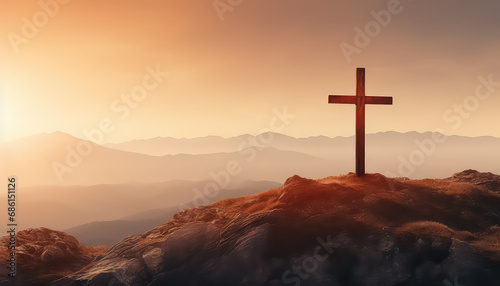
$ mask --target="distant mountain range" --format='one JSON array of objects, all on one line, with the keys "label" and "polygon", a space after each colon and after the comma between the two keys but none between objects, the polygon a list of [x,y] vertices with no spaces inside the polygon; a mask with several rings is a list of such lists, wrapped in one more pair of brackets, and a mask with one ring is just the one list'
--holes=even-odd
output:
[{"label": "distant mountain range", "polygon": [[253,178],[260,178],[256,180],[281,181],[297,172],[312,177],[340,172],[343,168],[340,164],[300,152],[280,150],[271,147],[262,149],[248,148],[241,152],[201,154],[197,155],[185,154],[158,156],[154,156],[111,149],[58,132],[50,134],[42,134],[6,143],[0,145],[0,156],[2,169],[8,170],[9,174],[18,176],[23,186],[49,185],[83,185],[163,182],[170,180],[184,180],[195,181],[210,180],[221,177],[230,172],[230,180],[244,181]]},{"label": "distant mountain range", "polygon": [[[274,133],[265,133],[258,136],[244,135],[227,139],[213,136],[190,139],[156,138],[102,146],[59,132],[49,134],[41,134],[0,144],[0,168],[10,175],[17,175],[22,186],[53,185],[84,185],[164,182],[170,180],[184,180],[195,181],[212,180],[216,177],[221,178],[231,170],[230,180],[246,181],[245,180],[282,182],[294,174],[312,178],[348,173],[354,170],[354,137],[323,137],[296,138]],[[366,135],[367,153],[367,172],[378,172],[389,176],[419,178],[442,178],[464,169],[473,168],[482,171],[500,172],[500,138],[482,137],[443,136],[439,134],[410,132],[406,133],[384,132]]]}]

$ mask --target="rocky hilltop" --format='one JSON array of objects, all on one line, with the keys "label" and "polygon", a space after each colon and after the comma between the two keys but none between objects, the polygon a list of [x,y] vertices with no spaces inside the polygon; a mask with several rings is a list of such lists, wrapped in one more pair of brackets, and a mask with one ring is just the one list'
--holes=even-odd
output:
[{"label": "rocky hilltop", "polygon": [[2,262],[0,270],[0,285],[44,285],[56,280],[72,274],[86,266],[100,254],[104,252],[105,248],[101,247],[90,248],[83,245],[74,237],[62,232],[44,228],[29,229],[19,232],[16,237],[16,258],[17,270],[15,279],[7,278],[9,271],[5,262],[9,259],[10,251],[7,251],[10,237],[3,237],[0,242],[1,246],[0,258]]},{"label": "rocky hilltop", "polygon": [[[387,178],[379,174],[369,174],[360,179],[353,174],[314,180],[293,176],[281,187],[250,196],[224,200],[205,206],[189,209],[176,214],[173,219],[143,234],[126,238],[99,256],[97,249],[93,252],[81,245],[73,238],[58,232],[45,229],[19,232],[19,250],[20,273],[41,284],[60,285],[463,285],[497,285],[500,280],[500,176],[468,170],[446,179],[410,180],[406,178]],[[40,245],[40,238],[47,243],[43,249],[29,246]],[[44,238],[27,234],[45,232]]]}]

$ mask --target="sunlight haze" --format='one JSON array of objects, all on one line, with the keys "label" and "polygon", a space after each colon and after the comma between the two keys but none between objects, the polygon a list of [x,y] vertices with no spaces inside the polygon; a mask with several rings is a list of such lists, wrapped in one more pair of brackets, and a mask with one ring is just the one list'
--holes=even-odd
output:
[{"label": "sunlight haze", "polygon": [[[389,95],[394,97],[394,106],[367,106],[367,132],[392,131],[440,131],[449,135],[480,136],[500,136],[500,129],[491,127],[491,122],[499,122],[500,90],[500,75],[498,51],[500,46],[500,3],[496,1],[325,1],[244,1],[228,10],[218,10],[213,1],[50,1],[3,1],[1,33],[5,37],[1,44],[0,91],[0,140],[5,141],[44,132],[62,131],[85,140],[84,130],[98,129],[103,119],[113,126],[103,139],[105,143],[157,137],[198,137],[210,135],[229,137],[248,133],[255,135],[269,128],[275,108],[296,115],[280,133],[297,137],[324,135],[332,137],[354,135],[354,106],[327,105],[328,94],[355,94],[355,67],[366,67],[367,95]],[[372,27],[369,44],[347,58],[341,48],[342,43],[354,46],[357,32],[376,20],[375,14],[385,22]],[[124,102],[123,96],[140,90],[149,69],[158,70],[164,76],[140,101]],[[493,91],[487,99],[473,99],[481,78],[493,80]],[[45,24],[40,13],[46,13],[40,3],[59,3],[46,9],[53,12]],[[399,13],[383,18],[390,5]],[[468,105],[469,111],[455,110],[456,105]]]}]

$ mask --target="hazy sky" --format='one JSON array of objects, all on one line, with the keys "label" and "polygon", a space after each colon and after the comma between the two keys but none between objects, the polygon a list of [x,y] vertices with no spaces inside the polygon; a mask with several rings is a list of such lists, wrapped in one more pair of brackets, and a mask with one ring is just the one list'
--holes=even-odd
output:
[{"label": "hazy sky", "polygon": [[[439,128],[445,133],[471,136],[490,135],[500,137],[500,2],[495,0],[376,0],[354,1],[310,0],[306,1],[284,0],[182,0],[105,0],[67,0],[13,1],[1,0],[0,53],[0,140],[4,141],[41,132],[62,131],[84,139],[84,130],[91,130],[103,125],[108,132],[103,141],[114,142],[159,136],[192,137],[209,135],[232,136],[248,133],[255,134],[273,125],[276,110],[284,110],[295,116],[284,129],[275,131],[298,137],[319,135],[346,136],[354,134],[354,106],[326,104],[328,94],[353,94],[355,90],[355,67],[367,67],[367,95],[393,95],[394,106],[367,106],[367,132],[390,131],[431,131]],[[346,57],[345,50],[352,52]]]}]

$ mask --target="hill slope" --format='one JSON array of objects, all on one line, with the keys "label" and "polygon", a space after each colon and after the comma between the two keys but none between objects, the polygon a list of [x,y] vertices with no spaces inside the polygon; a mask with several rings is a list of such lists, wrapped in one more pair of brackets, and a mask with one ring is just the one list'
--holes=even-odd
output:
[{"label": "hill slope", "polygon": [[[266,192],[235,199],[227,199],[205,206],[185,210],[175,215],[173,219],[143,234],[126,238],[111,248],[103,255],[80,270],[53,284],[59,285],[107,285],[120,282],[124,285],[452,285],[456,282],[460,285],[497,285],[500,278],[500,176],[468,170],[447,179],[412,180],[387,178],[379,174],[370,174],[360,179],[352,174],[315,180],[310,180],[296,176],[289,178],[283,186]],[[21,244],[19,252],[27,251]]]}]

